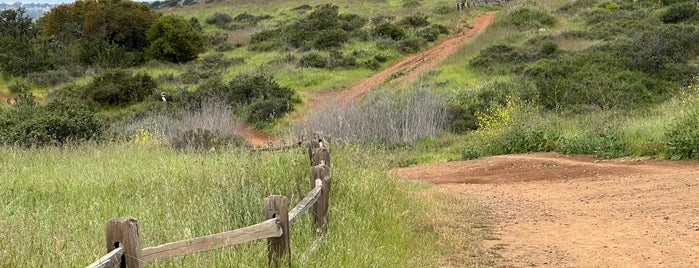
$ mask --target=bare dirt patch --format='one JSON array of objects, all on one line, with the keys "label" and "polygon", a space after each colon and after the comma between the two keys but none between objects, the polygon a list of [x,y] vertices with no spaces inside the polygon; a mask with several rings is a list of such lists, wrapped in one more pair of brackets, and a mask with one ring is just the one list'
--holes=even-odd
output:
[{"label": "bare dirt patch", "polygon": [[[671,162],[660,160],[633,158],[603,160],[582,156],[565,156],[557,154],[532,154],[499,156],[469,161],[443,163],[397,169],[392,172],[406,178],[427,181],[454,192],[476,197],[482,204],[493,210],[496,217],[495,239],[482,241],[484,249],[497,251],[502,257],[497,260],[497,266],[514,267],[542,266],[547,267],[699,267],[699,162]],[[450,224],[460,224],[457,218]]]}]

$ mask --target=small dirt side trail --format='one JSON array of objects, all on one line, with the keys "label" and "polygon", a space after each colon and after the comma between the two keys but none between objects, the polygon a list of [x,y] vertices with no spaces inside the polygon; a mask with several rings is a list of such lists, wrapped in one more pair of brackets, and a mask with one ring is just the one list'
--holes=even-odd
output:
[{"label": "small dirt side trail", "polygon": [[[495,236],[499,239],[483,241],[482,246],[501,255],[496,266],[505,267],[699,267],[699,163],[630,158],[602,160],[584,156],[567,156],[551,153],[499,156],[469,161],[451,162],[403,168],[391,171],[404,178],[426,181],[452,191],[476,197],[482,204],[493,210],[496,216]],[[451,224],[461,224],[457,218]]]},{"label": "small dirt side trail", "polygon": [[[404,86],[416,80],[423,74],[435,67],[449,56],[454,53],[464,44],[471,41],[479,34],[485,30],[493,21],[497,11],[477,15],[473,20],[472,25],[463,28],[458,32],[447,37],[425,50],[408,56],[395,63],[366,79],[348,89],[338,92],[320,92],[310,98],[307,105],[309,105],[307,114],[316,109],[337,104],[338,100],[342,103],[346,103],[350,101],[356,101],[360,99],[374,88],[384,83],[392,81],[390,77],[395,74],[402,73],[402,75],[395,77],[393,81],[399,81],[399,86]],[[252,129],[246,132],[242,132],[245,139],[254,146],[266,146],[268,141],[274,138],[266,136],[263,132]]]}]

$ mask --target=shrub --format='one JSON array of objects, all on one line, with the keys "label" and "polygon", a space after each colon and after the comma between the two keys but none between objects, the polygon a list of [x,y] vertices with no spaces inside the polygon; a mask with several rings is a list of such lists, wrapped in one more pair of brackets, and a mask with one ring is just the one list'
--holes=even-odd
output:
[{"label": "shrub", "polygon": [[422,4],[417,0],[405,0],[402,2],[402,6],[405,8],[413,8],[420,7]]},{"label": "shrub", "polygon": [[298,64],[299,66],[309,68],[307,67],[316,68],[324,68],[328,66],[328,57],[321,53],[322,52],[314,51],[310,51],[310,52],[303,54],[299,60]]},{"label": "shrub", "polygon": [[386,38],[389,38],[393,40],[399,40],[403,39],[406,35],[405,31],[400,26],[393,24],[389,22],[385,22],[378,25],[373,29],[372,34],[375,36]]},{"label": "shrub", "polygon": [[432,42],[436,40],[441,32],[439,28],[430,26],[421,29],[416,32],[417,36],[422,38],[429,42]]},{"label": "shrub", "polygon": [[206,46],[214,46],[224,44],[228,39],[228,33],[224,32],[208,32],[203,35],[203,41]]},{"label": "shrub", "polygon": [[414,28],[419,28],[428,26],[430,23],[428,20],[428,16],[421,13],[416,14],[404,17],[398,24]]},{"label": "shrub", "polygon": [[665,10],[660,16],[661,20],[665,23],[677,23],[681,22],[686,21],[694,17],[699,13],[697,9],[696,3],[692,2],[683,2],[672,5]]},{"label": "shrub", "polygon": [[205,23],[211,25],[216,25],[220,27],[224,26],[229,23],[233,21],[233,19],[229,14],[221,13],[215,13],[209,17],[205,19]]},{"label": "shrub", "polygon": [[148,56],[155,59],[164,60],[175,63],[186,62],[196,59],[198,54],[203,48],[203,38],[183,17],[174,15],[167,15],[158,18],[151,26],[147,33],[147,35],[150,45],[146,51]]},{"label": "shrub", "polygon": [[99,138],[103,124],[103,119],[96,112],[94,108],[84,104],[69,104],[53,103],[46,106],[32,106],[28,105],[18,106],[14,109],[6,109],[0,115],[0,143],[5,144],[27,147],[42,146],[54,144],[59,145],[68,142],[89,140]]},{"label": "shrub", "polygon": [[381,66],[381,62],[380,62],[375,58],[370,58],[362,62],[362,65],[372,70],[378,70]]},{"label": "shrub", "polygon": [[411,53],[419,52],[426,44],[426,40],[420,37],[414,36],[411,37],[403,39],[398,42],[398,50],[401,52],[406,54]]},{"label": "shrub", "polygon": [[506,105],[508,96],[530,103],[536,102],[536,89],[532,82],[520,77],[510,78],[492,79],[455,97],[450,104],[450,121],[449,126],[451,130],[456,133],[463,133],[467,131],[474,130],[478,128],[477,114],[495,110],[499,107]]},{"label": "shrub", "polygon": [[54,86],[71,81],[73,77],[65,68],[61,68],[57,70],[50,70],[43,72],[30,73],[26,76],[29,80],[38,85],[45,86]]},{"label": "shrub", "polygon": [[17,80],[12,84],[8,86],[8,90],[12,93],[14,94],[18,94],[27,93],[31,91],[31,86],[28,81],[24,80]]},{"label": "shrub", "polygon": [[256,74],[241,74],[237,76],[227,84],[223,83],[219,78],[212,79],[201,85],[196,92],[189,96],[183,96],[192,104],[197,105],[203,101],[210,99],[218,100],[224,102],[245,118],[251,123],[263,123],[279,117],[293,110],[294,105],[299,102],[293,89],[281,86],[269,75],[262,73]]},{"label": "shrub", "polygon": [[542,7],[536,6],[518,6],[505,18],[504,23],[506,24],[513,25],[519,27],[530,28],[534,28],[549,27],[555,25],[557,19]]},{"label": "shrub", "polygon": [[340,14],[339,17],[340,23],[340,27],[345,31],[349,32],[354,31],[361,28],[366,24],[368,20],[356,14]]},{"label": "shrub", "polygon": [[323,30],[317,33],[315,38],[313,41],[313,48],[317,49],[324,50],[332,48],[336,48],[342,46],[349,38],[346,32],[340,29],[330,29],[326,30]]},{"label": "shrub", "polygon": [[678,116],[666,131],[665,135],[667,139],[667,157],[674,160],[689,159],[699,159],[699,79],[695,78],[694,83],[686,88],[679,96],[680,112]]},{"label": "shrub", "polygon": [[135,75],[123,70],[116,70],[107,72],[99,76],[95,77],[93,81],[81,90],[88,98],[98,103],[108,105],[117,105],[128,104],[143,101],[145,98],[154,94],[157,84],[153,78],[146,74],[137,74]]}]

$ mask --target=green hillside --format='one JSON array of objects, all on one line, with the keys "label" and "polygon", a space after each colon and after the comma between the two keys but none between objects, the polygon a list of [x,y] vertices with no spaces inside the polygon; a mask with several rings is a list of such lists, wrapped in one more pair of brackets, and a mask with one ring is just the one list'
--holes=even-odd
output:
[{"label": "green hillside", "polygon": [[[103,224],[112,217],[133,216],[141,221],[144,247],[210,234],[260,222],[263,197],[273,194],[287,195],[296,203],[307,191],[308,159],[302,150],[251,152],[246,149],[245,128],[251,126],[292,143],[315,130],[332,137],[334,179],[330,233],[319,242],[309,228],[293,230],[292,261],[294,267],[384,267],[491,266],[498,254],[482,249],[481,240],[492,238],[493,219],[489,211],[468,197],[443,194],[431,186],[400,180],[385,172],[393,168],[424,163],[472,159],[491,155],[537,152],[592,155],[602,158],[641,156],[674,159],[699,159],[699,13],[695,1],[516,1],[458,12],[451,1],[284,1],[158,1],[149,5],[120,0],[108,1],[82,1],[59,6],[38,21],[29,20],[20,9],[0,12],[0,163],[0,266],[84,266],[104,253]],[[476,15],[499,10],[493,24],[437,67],[403,88],[389,82],[378,87],[357,103],[329,100],[330,106],[309,107],[309,98],[341,92],[395,62],[469,26]],[[259,242],[160,263],[153,266],[221,267],[257,267],[266,265],[266,243]],[[455,237],[445,238],[430,216],[454,213],[468,216]],[[462,241],[456,250],[446,241]]]}]

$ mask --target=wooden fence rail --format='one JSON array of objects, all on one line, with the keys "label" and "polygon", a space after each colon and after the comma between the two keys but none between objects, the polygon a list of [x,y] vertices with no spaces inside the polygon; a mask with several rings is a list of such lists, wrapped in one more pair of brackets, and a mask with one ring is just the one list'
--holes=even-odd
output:
[{"label": "wooden fence rail", "polygon": [[289,201],[286,196],[274,195],[265,198],[263,210],[266,221],[253,225],[225,232],[168,243],[152,247],[141,248],[140,242],[138,221],[131,217],[114,218],[108,221],[105,227],[107,254],[88,266],[88,268],[107,267],[134,267],[139,268],[148,263],[166,260],[173,258],[236,245],[260,239],[268,239],[268,262],[270,267],[291,266],[291,252],[289,240],[289,227],[312,207],[315,232],[319,234],[326,233],[328,224],[328,212],[330,193],[330,157],[327,138],[320,136],[316,133],[313,140],[308,145],[311,164],[311,190],[294,208],[288,211]]}]

